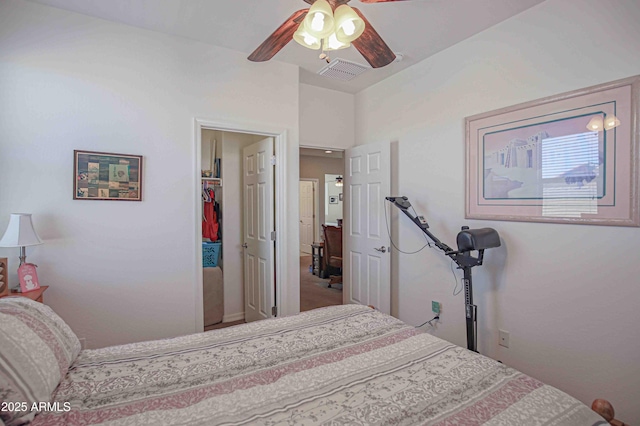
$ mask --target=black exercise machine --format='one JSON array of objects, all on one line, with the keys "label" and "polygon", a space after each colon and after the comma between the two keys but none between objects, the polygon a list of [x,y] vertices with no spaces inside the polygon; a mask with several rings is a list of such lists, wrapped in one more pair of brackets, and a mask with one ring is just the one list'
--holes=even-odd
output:
[{"label": "black exercise machine", "polygon": [[[465,306],[466,318],[467,344],[469,350],[477,352],[477,306],[473,304],[471,267],[482,265],[485,249],[497,247],[501,245],[497,231],[491,228],[471,229],[464,225],[457,236],[457,251],[443,243],[428,230],[429,226],[424,216],[415,216],[407,210],[412,206],[406,196],[386,197],[386,199],[397,207],[417,225],[433,242],[435,246],[441,250],[457,264],[459,269],[463,269],[464,279]],[[470,252],[478,250],[478,257],[473,257]]]}]

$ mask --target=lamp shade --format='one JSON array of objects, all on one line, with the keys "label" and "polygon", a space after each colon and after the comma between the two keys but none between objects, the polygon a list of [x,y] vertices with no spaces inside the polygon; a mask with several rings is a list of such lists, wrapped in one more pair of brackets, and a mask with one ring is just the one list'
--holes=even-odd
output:
[{"label": "lamp shade", "polygon": [[0,241],[0,247],[20,247],[38,245],[43,243],[40,239],[35,230],[32,223],[31,214],[17,213],[11,214],[9,224],[4,235]]},{"label": "lamp shade", "polygon": [[330,51],[342,49],[350,47],[350,43],[344,43],[338,40],[335,33],[332,33],[330,36],[323,39],[323,51]]},{"label": "lamp shade", "polygon": [[334,14],[336,35],[338,40],[347,44],[358,38],[365,30],[365,23],[352,8],[345,4],[343,4],[336,9]]},{"label": "lamp shade", "polygon": [[294,33],[293,38],[296,42],[303,46],[313,50],[317,50],[321,48],[321,40],[308,32],[306,28],[305,20],[299,26],[296,32]]},{"label": "lamp shade", "polygon": [[304,20],[305,25],[308,32],[315,37],[320,39],[329,36],[333,31],[334,21],[334,17],[331,6],[329,4],[326,0],[316,0],[310,8]]}]

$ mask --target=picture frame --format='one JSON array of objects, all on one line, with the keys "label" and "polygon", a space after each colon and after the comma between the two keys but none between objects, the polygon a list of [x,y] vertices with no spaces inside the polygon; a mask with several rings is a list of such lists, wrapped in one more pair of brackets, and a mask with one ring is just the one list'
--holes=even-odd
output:
[{"label": "picture frame", "polygon": [[332,195],[334,196],[329,196],[329,204],[338,204],[338,196]]},{"label": "picture frame", "polygon": [[8,270],[8,258],[0,258],[0,298],[9,294]]},{"label": "picture frame", "polygon": [[99,152],[74,150],[74,169],[73,200],[103,200],[126,201],[142,201],[143,156],[135,155]]},{"label": "picture frame", "polygon": [[39,282],[36,269],[37,265],[30,263],[23,263],[18,269],[18,276],[20,285],[20,289],[22,293],[36,290],[40,288]]},{"label": "picture frame", "polygon": [[532,101],[472,116],[465,118],[466,168],[465,203],[465,218],[480,219],[640,227],[639,184],[639,131],[640,75]]}]

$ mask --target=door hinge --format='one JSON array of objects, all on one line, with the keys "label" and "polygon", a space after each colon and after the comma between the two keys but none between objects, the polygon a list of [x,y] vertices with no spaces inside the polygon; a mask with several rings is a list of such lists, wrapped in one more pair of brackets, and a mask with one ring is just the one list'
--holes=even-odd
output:
[{"label": "door hinge", "polygon": [[277,316],[277,311],[278,313],[277,306],[273,306],[272,309],[272,316]]},{"label": "door hinge", "polygon": [[270,237],[272,241],[276,241],[277,231],[271,231]]},{"label": "door hinge", "polygon": [[274,155],[273,154],[270,158],[270,164],[272,165],[276,165],[276,156]]}]

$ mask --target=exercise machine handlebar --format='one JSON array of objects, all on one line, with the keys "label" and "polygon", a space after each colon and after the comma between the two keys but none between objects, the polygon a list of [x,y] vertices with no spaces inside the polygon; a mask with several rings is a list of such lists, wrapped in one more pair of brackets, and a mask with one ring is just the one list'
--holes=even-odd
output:
[{"label": "exercise machine handlebar", "polygon": [[[464,274],[465,308],[467,332],[467,343],[468,349],[477,352],[477,306],[473,304],[471,267],[482,265],[485,249],[499,247],[501,244],[498,232],[491,228],[471,229],[464,225],[457,236],[458,250],[454,250],[439,239],[429,231],[429,225],[424,217],[415,215],[409,211],[411,204],[406,196],[391,196],[385,198],[398,208],[432,240],[435,246],[441,250],[458,265],[458,269],[462,269]],[[473,257],[471,253],[477,249],[479,256]]]}]

